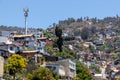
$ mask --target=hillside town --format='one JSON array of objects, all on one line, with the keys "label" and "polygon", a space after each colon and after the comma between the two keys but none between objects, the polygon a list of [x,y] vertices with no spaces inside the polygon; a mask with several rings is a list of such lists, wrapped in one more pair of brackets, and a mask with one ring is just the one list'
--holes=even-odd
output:
[{"label": "hillside town", "polygon": [[[3,63],[6,63],[2,61],[1,60],[5,59],[4,60],[4,61],[12,54],[18,54],[28,59],[26,60],[30,63],[28,65],[28,71],[33,69],[33,71],[35,66],[29,66],[29,65],[33,64],[37,66],[44,67],[48,68],[53,69],[62,77],[65,77],[67,79],[74,79],[72,78],[76,77],[76,63],[70,59],[59,59],[59,57],[53,56],[52,56],[43,48],[47,45],[52,45],[53,43],[53,42],[50,38],[44,37],[43,33],[41,32],[30,32],[30,34],[24,35],[26,34],[22,34],[18,35],[17,32],[1,31],[0,34],[1,35],[0,38],[0,56],[3,57],[0,61],[1,61],[0,65],[1,64],[3,67]],[[3,72],[5,70],[1,69],[2,71],[0,71],[1,72],[1,76],[0,77],[2,78],[4,74],[3,73]]]},{"label": "hillside town", "polygon": [[82,17],[77,19],[71,18],[65,19],[67,20],[61,20],[57,22],[59,23],[54,23],[48,28],[44,30],[44,29],[40,28],[34,29],[36,28],[27,28],[27,20],[29,9],[24,7],[23,12],[24,10],[25,24],[25,28],[19,29],[21,28],[15,27],[8,27],[1,25],[0,28],[0,80],[120,80],[120,17],[117,15],[113,17],[107,17],[103,19],[92,18],[86,17]]},{"label": "hillside town", "polygon": [[120,0],[0,0],[0,58],[0,80],[120,80]]},{"label": "hillside town", "polygon": [[[26,35],[24,31],[20,33],[19,33],[15,31],[0,31],[0,63],[1,67],[0,72],[0,76],[1,80],[3,79],[8,80],[12,80],[5,72],[5,68],[3,67],[7,64],[8,64],[7,60],[11,55],[15,54],[20,55],[25,58],[27,59],[27,64],[26,71],[23,73],[31,73],[33,69],[34,70],[40,67],[51,69],[56,72],[60,76],[59,80],[80,80],[76,78],[79,76],[78,72],[81,73],[77,67],[77,63],[79,62],[86,67],[87,67],[87,71],[93,78],[89,79],[92,80],[116,80],[120,79],[120,55],[119,51],[120,45],[120,38],[118,34],[110,28],[104,28],[103,32],[98,32],[100,31],[95,32],[91,37],[86,39],[82,38],[82,36],[75,36],[73,32],[72,32],[70,28],[66,30],[65,28],[62,32],[62,35],[64,43],[62,47],[63,47],[63,52],[65,52],[65,53],[59,52],[59,47],[58,49],[55,45],[55,40],[56,36],[55,35],[55,30],[57,30],[52,28],[45,31],[38,30],[34,31],[30,30],[27,31]],[[68,51],[65,51],[66,47]],[[19,78],[15,80],[21,80]],[[74,52],[69,52],[72,51]],[[22,79],[23,80],[24,76]]]}]

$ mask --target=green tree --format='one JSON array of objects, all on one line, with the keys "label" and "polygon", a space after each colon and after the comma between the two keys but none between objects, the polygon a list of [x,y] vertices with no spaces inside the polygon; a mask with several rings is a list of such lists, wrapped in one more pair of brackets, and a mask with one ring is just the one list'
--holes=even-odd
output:
[{"label": "green tree", "polygon": [[54,48],[57,47],[57,38],[53,38],[53,46]]},{"label": "green tree", "polygon": [[9,63],[5,64],[5,73],[6,73],[14,77],[14,80],[15,80],[16,74],[19,73],[23,73],[23,72],[25,69],[27,65],[27,60],[21,56],[17,54],[14,54],[8,58],[7,61]]},{"label": "green tree", "polygon": [[62,29],[58,26],[56,26],[55,31],[56,36],[58,37],[62,37]]},{"label": "green tree", "polygon": [[89,35],[89,31],[88,28],[84,27],[81,32],[81,38],[84,40],[88,39]]},{"label": "green tree", "polygon": [[46,31],[43,31],[44,36],[50,38],[52,37],[50,33]]},{"label": "green tree", "polygon": [[96,28],[97,27],[93,26],[91,28],[91,33],[94,34],[95,34],[96,30]]},{"label": "green tree", "polygon": [[83,20],[82,16],[81,18],[79,18],[78,17],[77,22],[82,22]]},{"label": "green tree", "polygon": [[45,48],[50,55],[53,55],[55,53],[53,49],[53,47],[48,45],[49,46],[45,46]]},{"label": "green tree", "polygon": [[101,73],[101,71],[99,67],[94,65],[93,63],[90,67],[90,69],[94,69],[96,73]]},{"label": "green tree", "polygon": [[86,66],[79,62],[78,61],[76,65],[76,69],[77,77],[73,80],[93,80],[93,76],[88,72],[88,68]]},{"label": "green tree", "polygon": [[30,80],[56,80],[53,76],[53,75],[51,71],[52,70],[50,70],[46,68],[41,67],[37,69],[32,72],[32,77],[30,74],[29,79]]},{"label": "green tree", "polygon": [[59,52],[63,52],[62,51],[63,39],[61,36],[60,38],[58,38],[57,43],[58,49],[59,47]]},{"label": "green tree", "polygon": [[56,26],[55,31],[56,36],[58,37],[57,41],[57,45],[59,49],[59,52],[62,52],[63,38],[62,37],[62,29],[60,27]]},{"label": "green tree", "polygon": [[82,80],[77,77],[75,77],[74,80]]},{"label": "green tree", "polygon": [[95,47],[91,45],[89,47],[91,53],[94,53],[95,51]]}]

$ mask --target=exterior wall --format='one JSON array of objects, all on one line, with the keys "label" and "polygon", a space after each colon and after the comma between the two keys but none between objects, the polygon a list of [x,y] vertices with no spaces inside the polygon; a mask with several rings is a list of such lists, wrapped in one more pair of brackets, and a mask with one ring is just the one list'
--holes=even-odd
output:
[{"label": "exterior wall", "polygon": [[41,47],[43,47],[47,44],[43,41],[40,42]]},{"label": "exterior wall", "polygon": [[14,46],[12,51],[11,49],[10,51],[10,45],[1,45],[0,48],[0,56],[4,56],[2,57],[7,58],[8,57],[10,53],[15,53],[14,49],[15,50]]},{"label": "exterior wall", "polygon": [[4,77],[3,76],[4,70],[4,58],[0,56],[0,78]]},{"label": "exterior wall", "polygon": [[46,43],[42,41],[40,43],[40,49],[39,49],[41,53],[45,53],[44,46],[45,48]]},{"label": "exterior wall", "polygon": [[8,50],[9,46],[7,45],[2,45],[4,46],[0,46],[0,50]]},{"label": "exterior wall", "polygon": [[42,37],[43,37],[43,33],[41,32],[37,32],[39,33],[35,33],[34,35],[36,39]]},{"label": "exterior wall", "polygon": [[8,46],[8,51],[11,53],[16,53],[18,50],[16,46]]},{"label": "exterior wall", "polygon": [[60,76],[65,76],[65,70],[63,66],[59,66],[59,68],[58,72]]},{"label": "exterior wall", "polygon": [[34,41],[30,41],[28,44],[28,46],[33,47],[34,47]]},{"label": "exterior wall", "polygon": [[0,35],[1,36],[3,36],[8,37],[10,34],[10,32],[8,31],[0,31],[1,32]]},{"label": "exterior wall", "polygon": [[8,37],[6,37],[0,36],[0,45],[7,44],[11,44],[12,43]]},{"label": "exterior wall", "polygon": [[41,54],[41,56],[35,56],[35,60],[36,64],[42,67],[45,67],[46,65],[46,63],[44,58]]},{"label": "exterior wall", "polygon": [[9,53],[5,51],[0,51],[0,56],[5,57],[3,58],[7,58],[9,55]]},{"label": "exterior wall", "polygon": [[63,66],[56,64],[46,64],[46,66],[47,68],[55,70],[60,76],[65,76],[65,70]]},{"label": "exterior wall", "polygon": [[[35,57],[35,61],[36,63],[40,62],[40,58],[44,57],[40,54],[36,54],[34,55]],[[39,60],[39,61],[38,62],[38,60]]]},{"label": "exterior wall", "polygon": [[69,74],[73,79],[76,75],[76,64],[70,60],[69,61]]},{"label": "exterior wall", "polygon": [[65,67],[65,76],[68,78],[72,78],[76,77],[76,63],[75,63],[69,59],[64,59],[66,60],[62,60],[58,62]]},{"label": "exterior wall", "polygon": [[18,51],[18,47],[17,47],[13,45],[1,45],[0,47],[0,51],[8,51],[10,53],[16,53]]},{"label": "exterior wall", "polygon": [[27,53],[22,53],[22,56],[27,57],[34,57],[35,53],[31,53],[29,52]]}]

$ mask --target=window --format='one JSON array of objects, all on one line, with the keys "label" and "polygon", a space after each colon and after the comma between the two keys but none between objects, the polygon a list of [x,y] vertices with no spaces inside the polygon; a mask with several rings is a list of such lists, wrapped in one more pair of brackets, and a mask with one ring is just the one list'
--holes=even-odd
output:
[{"label": "window", "polygon": [[10,50],[13,50],[13,47],[10,47]]}]

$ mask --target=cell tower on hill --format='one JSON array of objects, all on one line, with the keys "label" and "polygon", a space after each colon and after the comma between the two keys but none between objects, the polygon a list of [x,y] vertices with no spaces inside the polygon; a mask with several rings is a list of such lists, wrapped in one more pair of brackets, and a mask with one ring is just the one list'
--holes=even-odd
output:
[{"label": "cell tower on hill", "polygon": [[27,20],[29,9],[28,8],[24,8],[23,11],[24,11],[25,21],[25,33],[27,36]]}]

